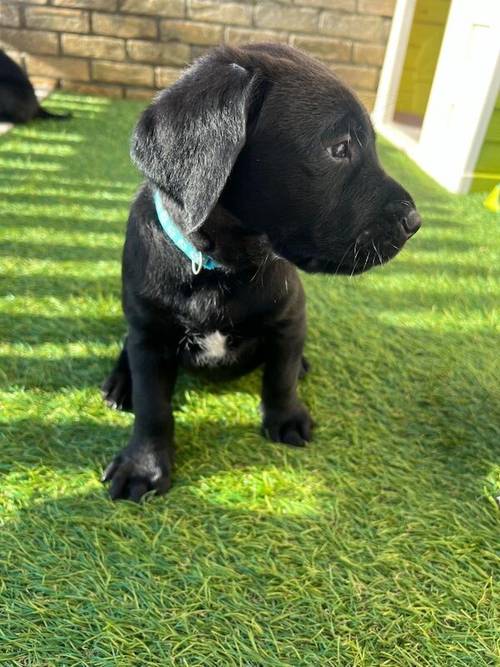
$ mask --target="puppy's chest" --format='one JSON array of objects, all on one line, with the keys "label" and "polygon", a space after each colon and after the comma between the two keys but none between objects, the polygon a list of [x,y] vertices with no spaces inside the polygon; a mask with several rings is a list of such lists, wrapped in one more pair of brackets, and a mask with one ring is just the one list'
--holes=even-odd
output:
[{"label": "puppy's chest", "polygon": [[256,345],[256,339],[259,335],[258,318],[252,317],[252,310],[247,300],[234,298],[231,294],[223,293],[214,290],[199,293],[185,301],[179,318],[183,331],[178,347],[178,352],[181,362],[189,366],[208,367],[233,365],[252,348]]},{"label": "puppy's chest", "polygon": [[200,289],[189,295],[185,295],[177,301],[176,308],[179,319],[186,330],[191,330],[195,332],[208,334],[217,330],[229,332],[242,326],[247,329],[250,322],[257,322],[264,311],[262,307],[266,302],[266,298],[261,294],[257,295],[248,290],[221,285],[217,285],[217,287],[209,289]]}]

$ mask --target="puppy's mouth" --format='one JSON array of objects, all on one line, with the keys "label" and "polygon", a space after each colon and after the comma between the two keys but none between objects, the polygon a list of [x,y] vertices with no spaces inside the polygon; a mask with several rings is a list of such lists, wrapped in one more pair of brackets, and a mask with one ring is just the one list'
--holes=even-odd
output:
[{"label": "puppy's mouth", "polygon": [[289,258],[297,267],[307,272],[314,273],[323,273],[345,275],[356,275],[365,272],[374,267],[383,265],[395,257],[417,230],[408,228],[401,222],[390,236],[374,234],[372,229],[366,229],[362,232],[352,241],[344,246],[344,250],[340,258],[321,256],[310,256]]}]

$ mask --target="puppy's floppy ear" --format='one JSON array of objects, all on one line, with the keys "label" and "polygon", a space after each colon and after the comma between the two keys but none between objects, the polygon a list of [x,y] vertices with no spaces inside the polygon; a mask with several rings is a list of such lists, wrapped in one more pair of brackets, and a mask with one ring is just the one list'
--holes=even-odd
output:
[{"label": "puppy's floppy ear", "polygon": [[226,52],[215,52],[197,61],[171,88],[162,92],[140,118],[133,136],[131,152],[132,158],[141,171],[163,192],[168,208],[187,233],[194,231],[204,222],[217,201],[246,138],[247,115],[253,110],[258,84],[258,76],[231,61]]}]

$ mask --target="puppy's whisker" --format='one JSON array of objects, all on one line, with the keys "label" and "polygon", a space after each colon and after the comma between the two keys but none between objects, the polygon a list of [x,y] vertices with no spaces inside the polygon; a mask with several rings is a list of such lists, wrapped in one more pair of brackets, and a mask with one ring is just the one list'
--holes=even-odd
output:
[{"label": "puppy's whisker", "polygon": [[334,274],[335,275],[337,275],[338,272],[342,264],[342,263],[349,252],[351,250],[352,244],[349,244],[345,252],[338,263],[337,268]]},{"label": "puppy's whisker", "polygon": [[354,134],[358,143],[361,148],[362,146],[362,144],[360,140],[355,126],[354,130]]},{"label": "puppy's whisker", "polygon": [[262,263],[258,264],[257,268],[254,274],[250,280],[250,282],[253,282],[256,278],[262,266]]},{"label": "puppy's whisker", "polygon": [[352,277],[356,268],[359,254],[359,249],[357,246],[357,242],[358,244],[357,240],[354,246],[353,268],[352,270],[351,277]]},{"label": "puppy's whisker", "polygon": [[363,271],[365,270],[371,253],[371,251],[369,250],[365,259],[365,262],[363,267]]},{"label": "puppy's whisker", "polygon": [[356,269],[357,265],[357,262],[359,254],[359,248],[357,248],[357,240],[354,246],[354,250],[353,267],[350,276],[350,278],[352,278]]},{"label": "puppy's whisker", "polygon": [[381,266],[383,263],[383,261],[379,251],[375,244],[374,240],[372,238],[372,244],[375,251],[377,257],[378,257]]},{"label": "puppy's whisker", "polygon": [[271,256],[271,253],[267,253],[257,267],[256,271],[250,280],[250,282],[252,282],[257,278],[258,274],[262,272],[261,277],[263,277],[263,270],[266,264],[266,263]]},{"label": "puppy's whisker", "polygon": [[350,276],[351,280],[353,278],[357,265],[357,258],[356,261],[354,263]]},{"label": "puppy's whisker", "polygon": [[263,288],[264,286],[264,277],[266,264],[271,260],[272,263],[272,253],[267,253],[262,264],[261,277],[261,281]]},{"label": "puppy's whisker", "polygon": [[284,258],[280,256],[275,253],[271,253],[270,259],[270,263],[273,264],[276,262],[285,262],[288,261]]}]

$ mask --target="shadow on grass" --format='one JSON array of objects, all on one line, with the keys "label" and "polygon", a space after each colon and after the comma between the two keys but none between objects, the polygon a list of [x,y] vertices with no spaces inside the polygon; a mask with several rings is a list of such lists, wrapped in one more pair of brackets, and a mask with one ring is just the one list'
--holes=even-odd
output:
[{"label": "shadow on grass", "polygon": [[[6,225],[18,225],[28,229],[42,229],[50,235],[53,232],[65,232],[70,233],[75,232],[97,234],[116,234],[123,238],[125,229],[127,214],[123,209],[122,221],[117,225],[116,223],[103,221],[99,219],[98,212],[94,211],[85,215],[80,210],[77,217],[73,217],[69,214],[60,215],[51,215],[44,212],[30,214],[25,212],[21,215],[17,215],[10,213],[6,216]],[[87,202],[81,200],[81,207],[85,206]],[[77,247],[81,247],[81,243],[76,243]],[[109,210],[113,210],[111,206]],[[51,239],[46,239],[47,242]]]},{"label": "shadow on grass", "polygon": [[[61,261],[84,262],[109,261],[115,262],[117,266],[121,259],[121,248],[111,248],[104,245],[95,246],[95,245],[84,246],[80,245],[67,245],[52,243],[43,247],[39,243],[18,241],[5,241],[0,243],[0,257],[16,257],[20,260],[24,258],[29,259],[34,259],[51,260],[55,262]],[[13,279],[12,276],[9,281]]]},{"label": "shadow on grass", "polygon": [[119,341],[125,330],[122,317],[101,315],[91,317],[76,315],[72,317],[67,317],[26,314],[22,315],[0,314],[0,328],[3,332],[2,339],[6,342],[14,343],[21,342],[34,345],[42,343],[67,343],[71,342],[100,343]]},{"label": "shadow on grass", "polygon": [[439,259],[438,263],[429,263],[423,260],[419,262],[405,260],[404,256],[398,257],[397,261],[390,265],[390,269],[392,273],[405,274],[409,275],[427,277],[431,274],[441,278],[445,275],[451,278],[496,278],[500,277],[500,271],[494,266],[487,267],[478,265],[473,263],[467,264],[462,261],[460,263],[456,263]]},{"label": "shadow on grass", "polygon": [[[69,270],[63,275],[46,275],[41,271],[32,275],[9,275],[3,280],[5,287],[0,281],[0,296],[13,294],[19,297],[33,295],[41,297],[49,296],[63,298],[78,294],[83,295],[89,299],[94,299],[104,294],[120,299],[120,290],[119,275],[107,276],[83,277],[77,273],[72,274]],[[114,256],[117,265],[120,261],[119,256]]]}]

